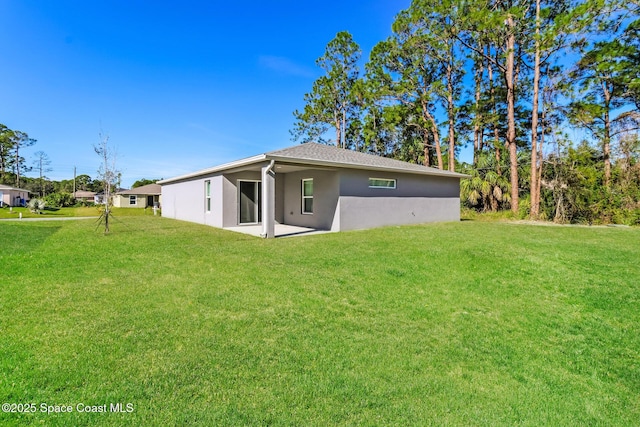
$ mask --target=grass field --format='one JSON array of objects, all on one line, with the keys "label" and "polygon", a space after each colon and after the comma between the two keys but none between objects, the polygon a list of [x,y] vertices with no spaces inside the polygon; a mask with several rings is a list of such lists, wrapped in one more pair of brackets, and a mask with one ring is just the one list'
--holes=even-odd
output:
[{"label": "grass field", "polygon": [[[28,208],[24,207],[13,207],[11,210],[7,207],[0,208],[0,219],[18,219],[21,212],[23,218],[40,218],[63,217],[96,217],[100,215],[99,207],[92,206],[88,207],[76,207],[54,208],[47,208],[40,213],[36,213],[30,212]],[[146,209],[138,208],[112,208],[114,216],[153,216],[153,210],[150,208]]]},{"label": "grass field", "polygon": [[[114,425],[130,426],[207,425],[487,425],[524,426],[639,425],[640,413],[640,229],[534,226],[470,221],[268,240],[162,218],[126,217],[114,222],[110,236],[96,231],[94,220],[54,222],[0,222],[0,403],[35,404],[36,413],[0,413],[0,425]],[[72,413],[41,413],[46,406],[71,405]],[[108,412],[115,403],[131,404],[132,412]],[[108,413],[83,413],[80,404],[106,409]]]}]

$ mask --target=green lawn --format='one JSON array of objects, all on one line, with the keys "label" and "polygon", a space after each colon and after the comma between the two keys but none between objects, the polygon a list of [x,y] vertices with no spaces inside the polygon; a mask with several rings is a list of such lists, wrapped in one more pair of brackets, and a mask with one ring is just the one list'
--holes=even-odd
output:
[{"label": "green lawn", "polygon": [[[163,218],[125,216],[114,223],[110,236],[95,230],[95,220],[54,222],[0,222],[0,402],[36,404],[37,413],[0,413],[0,425],[110,425],[135,426],[204,425],[451,425],[528,426],[639,425],[640,409],[640,229],[535,226],[494,223],[465,222],[266,240]],[[133,413],[79,413],[77,404],[97,406],[132,403]],[[63,414],[40,413],[41,405],[71,405],[74,412]]]},{"label": "green lawn", "polygon": [[[54,208],[47,208],[40,213],[31,213],[28,208],[14,207],[10,210],[8,207],[0,208],[0,219],[15,219],[19,218],[19,214],[22,213],[23,218],[37,218],[60,217],[84,217],[99,216],[100,212],[96,206],[89,207],[76,207]],[[150,208],[146,209],[138,208],[112,208],[114,216],[153,216],[153,210]]]}]

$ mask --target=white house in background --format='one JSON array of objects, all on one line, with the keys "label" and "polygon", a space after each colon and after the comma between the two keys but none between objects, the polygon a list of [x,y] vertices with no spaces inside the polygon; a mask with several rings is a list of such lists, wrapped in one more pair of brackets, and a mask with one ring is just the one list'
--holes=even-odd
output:
[{"label": "white house in background", "polygon": [[382,157],[315,143],[306,143],[240,160],[162,181],[163,216],[222,228],[261,224],[263,237],[274,237],[275,223],[335,231],[361,229],[392,225],[412,224],[439,221],[460,221],[460,179],[468,176]]},{"label": "white house in background", "polygon": [[161,190],[161,186],[157,184],[150,184],[127,190],[123,190],[116,193],[113,197],[113,207],[145,208],[150,207],[160,207]]},{"label": "white house in background", "polygon": [[9,186],[0,184],[0,207],[7,206],[25,206],[29,199],[29,191],[27,190]]}]

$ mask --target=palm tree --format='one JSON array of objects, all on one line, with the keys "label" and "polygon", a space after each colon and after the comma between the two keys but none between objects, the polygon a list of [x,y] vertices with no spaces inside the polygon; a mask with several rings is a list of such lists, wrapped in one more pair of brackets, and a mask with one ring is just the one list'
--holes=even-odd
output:
[{"label": "palm tree", "polygon": [[30,199],[27,206],[30,211],[30,212],[34,213],[39,214],[45,209],[46,205],[45,201],[41,199],[33,198],[34,199]]},{"label": "palm tree", "polygon": [[510,192],[510,183],[508,178],[498,173],[495,157],[487,152],[478,153],[477,166],[464,172],[472,177],[461,181],[461,200],[477,210],[484,212],[488,211],[495,212],[501,207],[510,204],[511,199]]}]

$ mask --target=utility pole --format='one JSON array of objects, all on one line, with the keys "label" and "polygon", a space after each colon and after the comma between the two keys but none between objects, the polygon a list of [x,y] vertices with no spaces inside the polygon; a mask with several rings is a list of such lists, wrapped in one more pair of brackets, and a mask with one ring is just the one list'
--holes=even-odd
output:
[{"label": "utility pole", "polygon": [[73,196],[75,199],[76,195],[76,168],[74,165],[74,171],[73,188]]}]

